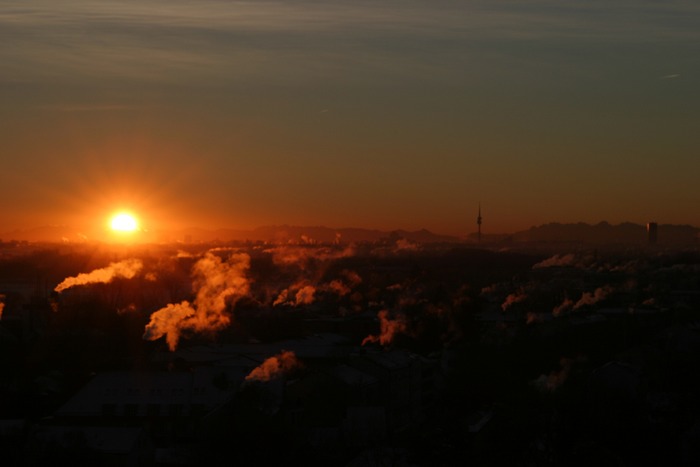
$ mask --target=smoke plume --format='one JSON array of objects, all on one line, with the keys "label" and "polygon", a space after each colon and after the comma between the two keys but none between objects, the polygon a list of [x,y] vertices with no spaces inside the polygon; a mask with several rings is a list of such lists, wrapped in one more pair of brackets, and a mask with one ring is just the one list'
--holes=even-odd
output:
[{"label": "smoke plume", "polygon": [[537,313],[531,312],[527,312],[526,317],[526,324],[530,325],[531,324],[538,322],[542,322],[542,317]]},{"label": "smoke plume", "polygon": [[564,312],[572,308],[574,304],[573,300],[569,299],[570,298],[565,298],[563,302],[559,305],[555,307],[552,311],[553,316],[557,317],[559,316]]},{"label": "smoke plume", "polygon": [[344,249],[332,248],[322,247],[324,248],[315,248],[300,246],[280,246],[268,249],[264,251],[271,254],[274,264],[281,266],[287,266],[294,265],[304,270],[308,268],[313,261],[322,262],[353,256],[355,253],[354,248],[350,246]]},{"label": "smoke plume", "polygon": [[572,267],[584,270],[594,270],[602,268],[597,263],[597,255],[594,253],[571,253],[560,255],[556,254],[536,264],[531,268],[536,269],[554,267]]},{"label": "smoke plume", "polygon": [[383,346],[389,345],[393,342],[394,338],[397,333],[405,333],[407,329],[408,324],[404,315],[400,314],[392,318],[387,310],[382,310],[377,314],[380,321],[380,335],[370,335],[363,339],[362,344],[363,346],[368,343],[378,343]]},{"label": "smoke plume", "polygon": [[362,281],[362,279],[356,272],[348,270],[343,270],[342,274],[345,280],[337,279],[332,280],[324,289],[332,292],[336,294],[340,297],[344,297],[352,292],[352,288],[358,286]]},{"label": "smoke plume", "polygon": [[538,263],[532,266],[534,268],[532,269],[551,267],[571,266],[575,264],[576,258],[574,254],[570,253],[571,254],[561,255],[557,254]]},{"label": "smoke plume", "polygon": [[501,305],[502,310],[505,311],[513,305],[513,304],[521,302],[527,299],[527,294],[522,291],[517,292],[509,294],[505,300]]},{"label": "smoke plume", "polygon": [[[312,304],[315,300],[316,288],[303,280],[292,285],[286,289],[282,290],[274,301],[272,306],[284,305],[299,306]],[[291,297],[294,297],[293,301]]]},{"label": "smoke plume", "polygon": [[252,370],[250,374],[245,377],[245,381],[251,381],[266,382],[280,377],[292,371],[301,367],[301,363],[297,358],[294,352],[283,350],[282,352],[265,360],[261,365]]},{"label": "smoke plume", "polygon": [[345,284],[342,280],[333,280],[328,284],[327,288],[331,291],[338,295],[339,297],[343,297],[349,294],[351,291],[350,287]]},{"label": "smoke plume", "polygon": [[228,304],[233,304],[241,298],[249,294],[249,281],[245,275],[250,266],[250,257],[246,254],[231,254],[225,261],[210,251],[192,267],[193,289],[197,291],[193,303],[186,301],[176,304],[170,304],[152,314],[143,336],[147,340],[155,340],[165,335],[170,350],[175,350],[183,332],[208,333],[219,331],[230,324],[231,317],[226,310]]},{"label": "smoke plume", "polygon": [[362,283],[362,279],[361,277],[357,272],[350,270],[346,269],[342,271],[342,274],[350,285],[350,287],[354,287]]},{"label": "smoke plume", "polygon": [[308,305],[314,302],[314,297],[316,290],[312,285],[306,285],[297,291],[295,298],[295,303],[297,306],[302,305]]},{"label": "smoke plume", "polygon": [[556,391],[568,378],[573,362],[570,358],[560,358],[560,370],[550,372],[548,376],[543,374],[536,378],[532,383],[542,391],[551,392]]},{"label": "smoke plume", "polygon": [[415,243],[403,238],[396,240],[396,244],[395,251],[405,251],[407,250],[414,251],[419,249],[419,244]]},{"label": "smoke plume", "polygon": [[88,273],[81,273],[74,277],[68,277],[55,287],[55,292],[61,292],[66,289],[71,287],[95,283],[108,283],[117,278],[121,278],[130,279],[140,272],[143,267],[142,261],[136,259],[129,259],[118,262],[109,264],[107,267],[94,270]]},{"label": "smoke plume", "polygon": [[613,290],[609,285],[601,287],[597,288],[593,293],[589,292],[584,292],[581,297],[576,303],[573,307],[574,311],[586,305],[592,305],[606,298]]},{"label": "smoke plume", "polygon": [[284,289],[277,297],[274,301],[273,306],[283,305],[288,304],[290,304],[289,298],[289,289]]}]

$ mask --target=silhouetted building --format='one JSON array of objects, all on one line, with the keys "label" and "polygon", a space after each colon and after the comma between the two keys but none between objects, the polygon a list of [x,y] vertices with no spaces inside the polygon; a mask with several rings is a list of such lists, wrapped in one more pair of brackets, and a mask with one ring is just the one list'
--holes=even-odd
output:
[{"label": "silhouetted building", "polygon": [[77,464],[83,462],[94,465],[125,466],[123,467],[153,465],[155,453],[155,448],[148,436],[147,430],[142,427],[114,426],[57,426],[42,424],[34,427],[29,437],[26,455],[27,465],[42,465],[64,461],[73,461]]},{"label": "silhouetted building", "polygon": [[229,401],[235,390],[225,370],[218,368],[199,367],[191,371],[149,372],[134,372],[118,371],[99,373],[54,413],[54,421],[70,426],[148,427],[150,436],[161,444],[168,440],[195,440],[208,430],[207,424],[213,421],[213,413]]},{"label": "silhouetted building", "polygon": [[658,226],[656,222],[649,222],[647,225],[648,243],[651,244],[656,244],[658,239]]}]

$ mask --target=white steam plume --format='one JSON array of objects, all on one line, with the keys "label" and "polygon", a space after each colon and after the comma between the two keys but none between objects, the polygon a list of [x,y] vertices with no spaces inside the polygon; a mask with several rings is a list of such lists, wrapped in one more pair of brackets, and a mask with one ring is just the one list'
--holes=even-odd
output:
[{"label": "white steam plume", "polygon": [[350,287],[345,284],[342,280],[333,280],[328,284],[327,289],[333,292],[339,296],[339,297],[343,297],[349,294],[351,291]]},{"label": "white steam plume", "polygon": [[264,251],[271,254],[274,263],[279,266],[287,266],[294,265],[302,269],[307,269],[310,263],[314,261],[318,261],[323,262],[353,256],[355,252],[354,248],[350,246],[342,250],[335,248],[315,248],[300,246],[280,246],[268,249]]},{"label": "white steam plume", "polygon": [[136,259],[129,259],[118,262],[109,264],[107,267],[94,270],[88,273],[81,273],[74,277],[68,277],[55,287],[55,292],[61,292],[66,289],[71,287],[95,283],[108,283],[117,278],[121,278],[130,279],[140,272],[143,267],[142,261]]},{"label": "white steam plume", "polygon": [[526,324],[530,325],[531,324],[539,322],[542,322],[542,317],[537,313],[531,312],[527,312],[526,315]]},{"label": "white steam plume", "polygon": [[509,308],[515,303],[519,303],[527,299],[527,295],[523,290],[518,292],[509,294],[501,305],[502,310],[505,311]]},{"label": "white steam plume", "polygon": [[282,352],[265,360],[261,365],[252,370],[250,374],[245,377],[246,382],[252,381],[265,382],[281,377],[281,376],[301,367],[301,363],[297,358],[294,352],[283,350]]},{"label": "white steam plume", "polygon": [[560,358],[560,370],[551,372],[547,375],[542,374],[531,383],[544,392],[552,392],[557,390],[567,379],[571,370],[573,360],[566,358]]},{"label": "white steam plume", "polygon": [[312,285],[306,285],[297,291],[295,298],[295,303],[297,306],[302,305],[308,305],[313,303],[315,299],[314,297],[316,290]]},{"label": "white steam plume", "polygon": [[230,324],[231,317],[226,310],[227,304],[232,304],[249,293],[250,287],[246,273],[250,266],[250,257],[246,254],[231,254],[226,261],[208,251],[204,257],[197,261],[193,267],[193,287],[196,291],[196,296],[193,302],[184,301],[178,304],[170,304],[152,314],[143,336],[147,340],[155,340],[165,335],[170,350],[175,350],[183,332],[209,333],[219,331]]},{"label": "white steam plume", "polygon": [[[312,304],[315,300],[316,288],[305,281],[301,281],[292,285],[286,289],[282,290],[274,301],[272,306],[287,305],[291,305],[296,306]],[[295,298],[292,300],[292,296]]]},{"label": "white steam plume", "polygon": [[614,289],[608,285],[601,287],[597,288],[593,293],[589,292],[584,292],[581,297],[576,303],[573,307],[574,311],[586,305],[592,305],[606,298]]},{"label": "white steam plume", "polygon": [[563,312],[570,310],[574,305],[574,301],[568,298],[565,298],[562,303],[555,307],[552,311],[553,316],[556,317],[560,316]]},{"label": "white steam plume", "polygon": [[377,314],[380,321],[380,335],[370,335],[364,338],[362,342],[363,346],[368,343],[378,343],[383,346],[391,344],[398,333],[405,333],[408,327],[408,324],[406,318],[402,313],[392,318],[389,314],[389,310],[382,310]]},{"label": "white steam plume", "polygon": [[550,267],[573,266],[576,262],[576,256],[572,253],[564,255],[559,255],[557,254],[538,263],[532,266],[533,269]]},{"label": "white steam plume", "polygon": [[334,279],[322,289],[330,291],[336,294],[340,297],[344,297],[352,292],[352,288],[362,283],[362,279],[355,271],[347,270],[342,270],[342,274],[345,280],[339,279]]}]

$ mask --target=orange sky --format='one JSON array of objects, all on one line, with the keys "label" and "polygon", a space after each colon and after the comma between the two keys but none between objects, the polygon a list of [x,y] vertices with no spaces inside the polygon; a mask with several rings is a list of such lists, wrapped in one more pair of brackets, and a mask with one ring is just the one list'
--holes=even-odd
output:
[{"label": "orange sky", "polygon": [[275,224],[429,230],[458,236],[474,231],[478,202],[482,204],[485,232],[509,232],[548,222],[660,222],[698,225],[697,130],[700,95],[696,87],[700,66],[700,8],[685,2],[637,2],[630,8],[626,2],[577,2],[576,6],[551,1],[397,2],[238,2],[132,1],[116,2],[39,0],[17,6],[0,5],[0,85],[3,168],[0,178],[1,231],[45,225],[103,226],[108,214],[122,207],[138,213],[145,227],[155,229],[194,226],[244,228]]}]

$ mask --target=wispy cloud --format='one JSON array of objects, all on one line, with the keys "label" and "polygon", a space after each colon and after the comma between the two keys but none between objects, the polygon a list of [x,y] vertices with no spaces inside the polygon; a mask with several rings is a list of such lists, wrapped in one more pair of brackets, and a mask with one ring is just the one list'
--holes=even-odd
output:
[{"label": "wispy cloud", "polygon": [[42,110],[71,113],[76,112],[116,112],[138,110],[142,109],[143,107],[134,105],[116,104],[66,104],[62,105],[55,105],[37,106]]},{"label": "wispy cloud", "polygon": [[456,65],[454,58],[472,56],[476,45],[491,52],[517,53],[504,43],[539,40],[647,42],[650,38],[667,39],[696,37],[696,28],[687,18],[700,12],[700,7],[684,2],[637,2],[634,8],[623,7],[621,1],[564,3],[546,0],[532,2],[492,1],[455,2],[446,0],[432,2],[387,0],[373,2],[309,1],[230,1],[208,0],[194,2],[181,0],[61,1],[38,0],[32,3],[0,6],[0,40],[4,45],[0,53],[4,66],[4,80],[18,77],[115,77],[172,82],[205,77],[211,78],[246,79],[255,76],[273,79],[272,71],[286,70],[285,79],[299,79],[320,74],[337,74],[357,68],[383,73],[400,73],[410,69],[424,72]]}]

